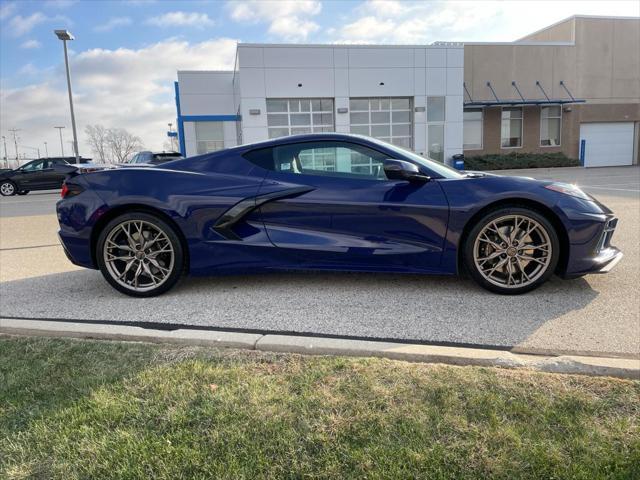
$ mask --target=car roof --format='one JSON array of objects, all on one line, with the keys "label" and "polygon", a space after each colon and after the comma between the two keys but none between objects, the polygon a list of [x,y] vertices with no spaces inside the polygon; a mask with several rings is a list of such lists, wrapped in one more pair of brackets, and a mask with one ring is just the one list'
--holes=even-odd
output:
[{"label": "car roof", "polygon": [[328,132],[294,135],[279,137],[263,141],[244,144],[226,150],[239,150],[243,151],[280,145],[314,141],[325,141],[329,140],[342,141],[347,141],[371,144],[371,139],[362,135],[344,133]]}]

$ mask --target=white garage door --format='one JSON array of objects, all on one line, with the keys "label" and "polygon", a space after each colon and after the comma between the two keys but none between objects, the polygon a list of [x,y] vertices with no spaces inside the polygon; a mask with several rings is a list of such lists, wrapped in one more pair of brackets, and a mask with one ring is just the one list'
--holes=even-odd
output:
[{"label": "white garage door", "polygon": [[633,122],[612,122],[608,123],[583,123],[580,127],[580,152],[581,158],[585,167],[617,166],[628,165],[632,165],[633,153],[634,127]]}]

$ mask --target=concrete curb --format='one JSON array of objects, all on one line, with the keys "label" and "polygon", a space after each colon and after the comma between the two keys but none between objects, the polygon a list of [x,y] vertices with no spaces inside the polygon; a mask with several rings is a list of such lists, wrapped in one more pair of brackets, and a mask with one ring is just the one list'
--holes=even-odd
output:
[{"label": "concrete curb", "polygon": [[453,347],[317,337],[241,333],[190,329],[180,329],[171,331],[147,329],[141,327],[37,320],[9,319],[0,319],[0,334],[83,338],[128,341],[140,341],[158,343],[170,343],[235,348],[273,352],[324,355],[335,355],[385,358],[414,362],[437,363],[464,366],[468,365],[513,368],[523,368],[545,372],[640,379],[640,359],[576,356],[541,356],[514,353],[507,351],[458,347]]}]

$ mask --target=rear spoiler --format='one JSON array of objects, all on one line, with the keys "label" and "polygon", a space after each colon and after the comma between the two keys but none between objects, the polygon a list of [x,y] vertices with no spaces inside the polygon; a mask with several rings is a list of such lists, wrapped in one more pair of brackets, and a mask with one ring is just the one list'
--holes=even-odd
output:
[{"label": "rear spoiler", "polygon": [[95,164],[91,163],[71,164],[65,164],[57,163],[53,165],[54,171],[65,175],[68,177],[73,177],[80,174],[103,170],[119,168],[117,165],[109,164]]}]

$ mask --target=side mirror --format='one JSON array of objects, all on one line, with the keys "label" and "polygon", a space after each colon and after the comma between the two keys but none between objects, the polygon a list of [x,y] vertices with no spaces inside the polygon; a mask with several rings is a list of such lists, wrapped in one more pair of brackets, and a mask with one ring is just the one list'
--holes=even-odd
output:
[{"label": "side mirror", "polygon": [[384,171],[388,179],[393,180],[401,180],[418,183],[427,183],[431,178],[420,171],[417,165],[403,160],[388,159],[384,161]]}]

